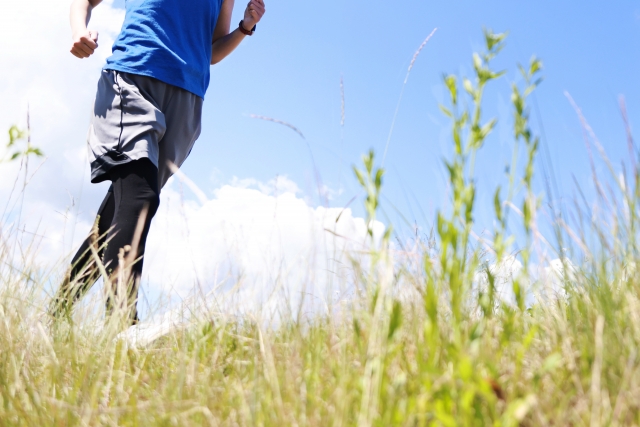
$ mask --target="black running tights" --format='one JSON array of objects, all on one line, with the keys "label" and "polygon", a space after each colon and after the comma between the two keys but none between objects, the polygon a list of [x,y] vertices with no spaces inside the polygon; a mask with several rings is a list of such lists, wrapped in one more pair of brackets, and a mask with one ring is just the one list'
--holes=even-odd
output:
[{"label": "black running tights", "polygon": [[[91,246],[93,241],[93,250],[97,252],[109,274],[115,273],[122,256],[121,251],[128,247],[137,247],[136,253],[125,254],[125,259],[136,261],[131,267],[131,275],[126,284],[128,294],[126,299],[129,306],[129,317],[132,324],[137,323],[137,298],[139,281],[142,273],[144,251],[150,224],[159,206],[158,170],[147,157],[112,168],[109,174],[112,184],[98,211],[97,218],[97,233],[91,233],[83,243],[75,255],[71,263],[71,268],[54,301],[53,315],[57,316],[63,311],[69,310],[75,301],[91,288],[100,274]],[[116,280],[112,275],[113,289],[107,289],[107,314],[113,310],[112,297],[117,295]]]}]

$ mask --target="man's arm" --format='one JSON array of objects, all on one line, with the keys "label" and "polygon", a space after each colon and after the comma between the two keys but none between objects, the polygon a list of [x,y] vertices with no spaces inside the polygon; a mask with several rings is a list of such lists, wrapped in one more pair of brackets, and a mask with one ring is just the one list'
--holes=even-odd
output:
[{"label": "man's arm", "polygon": [[[216,27],[214,31],[214,36],[212,42],[212,55],[211,64],[216,64],[233,52],[245,37],[245,36],[238,28],[229,34],[231,17],[234,4],[234,0],[224,0],[222,6]],[[265,12],[264,0],[250,0],[244,14],[244,28],[249,31],[260,21]]]},{"label": "man's arm", "polygon": [[87,26],[89,22],[93,8],[100,4],[102,0],[74,0],[71,6],[70,15],[70,23],[72,31],[73,44],[70,52],[75,56],[79,58],[87,58],[93,54],[98,46],[98,32],[88,30]]}]

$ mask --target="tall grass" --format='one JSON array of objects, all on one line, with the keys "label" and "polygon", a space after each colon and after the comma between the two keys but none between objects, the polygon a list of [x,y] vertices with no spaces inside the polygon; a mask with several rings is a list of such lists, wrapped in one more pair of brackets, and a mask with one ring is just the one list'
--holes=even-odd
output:
[{"label": "tall grass", "polygon": [[[478,239],[473,230],[476,201],[474,174],[476,156],[497,122],[483,116],[482,97],[496,79],[504,78],[490,66],[504,44],[504,35],[485,33],[486,52],[474,55],[471,78],[444,77],[451,101],[441,109],[451,121],[453,157],[446,162],[452,198],[450,205],[438,213],[435,237],[404,251],[392,244],[390,227],[380,241],[372,237],[384,175],[371,152],[354,172],[366,193],[365,207],[370,233],[366,262],[354,258],[349,272],[356,295],[348,304],[305,320],[283,320],[277,328],[266,328],[258,318],[210,317],[140,348],[118,337],[118,329],[106,328],[99,333],[78,324],[48,329],[36,320],[47,302],[35,266],[23,265],[20,271],[11,270],[10,247],[0,247],[0,426],[42,426],[95,425],[121,426],[178,425],[233,426],[449,426],[470,425],[521,426],[546,425],[571,426],[640,425],[640,285],[636,273],[640,173],[635,165],[620,174],[611,166],[612,185],[600,193],[601,217],[592,216],[589,207],[576,203],[572,229],[562,215],[554,215],[555,245],[542,237],[539,216],[541,200],[532,187],[539,142],[529,123],[528,97],[539,83],[541,64],[536,58],[522,71],[524,86],[512,85],[514,149],[524,150],[524,165],[513,164],[506,188],[494,191],[495,228],[489,239]],[[549,269],[539,268],[551,262],[543,254],[557,253]],[[507,285],[512,298],[500,297]],[[522,249],[514,250],[517,239]]]}]

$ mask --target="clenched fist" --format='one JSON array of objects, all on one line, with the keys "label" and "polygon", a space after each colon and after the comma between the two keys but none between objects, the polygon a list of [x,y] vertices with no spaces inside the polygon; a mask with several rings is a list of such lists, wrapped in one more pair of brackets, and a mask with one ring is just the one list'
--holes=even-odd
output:
[{"label": "clenched fist", "polygon": [[249,31],[260,21],[263,16],[265,12],[265,5],[263,0],[250,0],[244,14],[244,25],[245,29]]},{"label": "clenched fist", "polygon": [[87,58],[94,53],[98,46],[98,32],[91,30],[86,30],[78,34],[74,35],[73,39],[73,43],[72,47],[70,51],[73,55],[79,58]]}]

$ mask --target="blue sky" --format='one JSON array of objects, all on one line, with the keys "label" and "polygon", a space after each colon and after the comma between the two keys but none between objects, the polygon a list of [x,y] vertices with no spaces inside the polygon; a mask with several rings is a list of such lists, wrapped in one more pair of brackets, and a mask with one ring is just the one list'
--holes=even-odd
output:
[{"label": "blue sky", "polygon": [[[520,80],[515,64],[527,62],[533,53],[543,60],[545,81],[533,97],[540,114],[534,114],[534,130],[543,134],[563,196],[572,197],[572,174],[589,190],[590,168],[580,124],[564,93],[571,93],[614,161],[628,158],[624,129],[617,103],[619,95],[625,95],[632,125],[640,120],[640,60],[640,4],[632,1],[600,2],[566,1],[509,2],[505,1],[462,2],[329,0],[321,3],[280,0],[266,2],[267,13],[255,36],[244,43],[234,54],[212,70],[212,83],[206,98],[203,133],[183,171],[206,189],[235,176],[267,180],[277,175],[287,175],[311,195],[315,185],[308,148],[297,135],[285,127],[249,118],[254,113],[287,121],[302,129],[311,147],[324,184],[343,193],[329,204],[342,205],[359,193],[350,168],[370,147],[382,155],[408,65],[416,49],[435,26],[438,30],[417,61],[406,88],[386,162],[386,209],[395,204],[409,221],[430,222],[435,209],[447,202],[442,159],[450,153],[447,122],[437,105],[446,100],[442,82],[442,73],[471,74],[471,53],[482,49],[482,27],[509,32],[506,47],[496,61],[496,68],[508,70],[507,76],[488,89],[485,114],[498,117],[500,124],[477,161],[481,203],[504,174],[504,168],[511,156],[509,84]],[[344,137],[341,141],[340,77],[345,81],[346,115]],[[237,2],[235,21],[239,21],[243,4]]]}]

